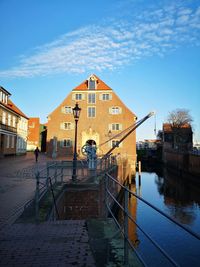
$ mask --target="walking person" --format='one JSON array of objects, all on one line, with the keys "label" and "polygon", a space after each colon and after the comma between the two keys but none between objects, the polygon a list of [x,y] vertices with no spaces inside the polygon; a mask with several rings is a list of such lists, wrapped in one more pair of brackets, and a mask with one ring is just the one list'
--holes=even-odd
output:
[{"label": "walking person", "polygon": [[39,152],[38,146],[34,151],[36,163],[38,161],[38,157],[40,150]]}]

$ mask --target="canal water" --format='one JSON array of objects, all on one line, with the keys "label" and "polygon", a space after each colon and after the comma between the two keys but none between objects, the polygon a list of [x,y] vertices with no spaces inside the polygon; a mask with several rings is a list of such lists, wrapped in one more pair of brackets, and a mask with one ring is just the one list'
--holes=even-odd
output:
[{"label": "canal water", "polygon": [[[132,182],[130,189],[138,195],[146,200],[158,208],[183,225],[200,235],[200,185],[194,184],[190,181],[186,181],[179,177],[165,170],[160,172],[142,172],[140,180],[137,173],[135,181]],[[129,198],[129,210],[132,216],[135,220],[168,254],[180,266],[200,266],[200,240],[197,239],[178,226],[169,221],[169,220],[156,212],[146,205],[140,200],[133,196]],[[148,266],[156,267],[165,266],[173,266],[169,261],[165,259],[159,251],[153,246],[139,229],[129,220],[129,236],[134,246],[141,255]]]}]

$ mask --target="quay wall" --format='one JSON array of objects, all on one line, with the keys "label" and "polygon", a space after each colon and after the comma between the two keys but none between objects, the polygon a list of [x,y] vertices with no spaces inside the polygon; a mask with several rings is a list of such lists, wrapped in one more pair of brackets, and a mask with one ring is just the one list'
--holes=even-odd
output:
[{"label": "quay wall", "polygon": [[169,167],[176,169],[184,174],[185,173],[190,174],[196,176],[200,178],[200,156],[198,155],[180,152],[172,151],[168,150],[170,151],[164,151],[163,156],[163,160],[165,164]]}]

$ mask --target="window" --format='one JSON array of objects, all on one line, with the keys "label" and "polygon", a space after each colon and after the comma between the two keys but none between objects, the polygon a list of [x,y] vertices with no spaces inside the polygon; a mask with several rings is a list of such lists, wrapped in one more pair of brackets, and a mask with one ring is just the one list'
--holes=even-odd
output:
[{"label": "window", "polygon": [[96,102],[96,97],[95,93],[89,93],[88,96],[88,103],[91,104],[95,104]]},{"label": "window", "polygon": [[72,107],[68,106],[65,106],[64,109],[65,109],[65,113],[68,113],[66,114],[71,113],[72,113]]},{"label": "window", "polygon": [[16,125],[16,117],[13,116],[13,126],[15,129]]},{"label": "window", "polygon": [[8,114],[8,126],[12,125],[11,124],[11,116],[12,115]]},{"label": "window", "polygon": [[2,123],[5,124],[6,124],[6,114],[7,113],[3,112],[2,117]]},{"label": "window", "polygon": [[71,139],[63,139],[61,142],[61,146],[64,147],[71,147],[72,146],[72,142]]},{"label": "window", "polygon": [[65,122],[63,125],[65,130],[70,130],[72,127],[71,123],[69,122]]},{"label": "window", "polygon": [[122,129],[122,125],[118,123],[113,123],[111,129],[114,131],[118,131]]},{"label": "window", "polygon": [[60,124],[60,129],[65,130],[72,130],[74,128],[74,124],[70,122],[64,122]]},{"label": "window", "polygon": [[75,100],[82,100],[82,94],[78,93],[79,94],[75,94]]},{"label": "window", "polygon": [[88,82],[88,89],[91,90],[95,90],[96,88],[96,82],[94,78],[92,77],[91,77]]},{"label": "window", "polygon": [[105,101],[110,100],[110,94],[106,93],[107,94],[102,94],[102,100]]},{"label": "window", "polygon": [[88,107],[88,116],[89,118],[96,117],[96,108],[94,107]]},{"label": "window", "polygon": [[109,113],[114,115],[121,114],[121,108],[119,107],[113,107],[109,109]]},{"label": "window", "polygon": [[118,145],[119,141],[117,140],[112,140],[112,147],[116,147],[115,146],[119,147],[119,143]]}]

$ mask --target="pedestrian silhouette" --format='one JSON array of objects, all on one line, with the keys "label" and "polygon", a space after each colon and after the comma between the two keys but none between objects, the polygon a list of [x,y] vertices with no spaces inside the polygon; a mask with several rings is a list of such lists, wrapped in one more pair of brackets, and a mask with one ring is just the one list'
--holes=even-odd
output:
[{"label": "pedestrian silhouette", "polygon": [[36,163],[38,161],[38,157],[40,150],[39,152],[38,146],[34,151]]}]

